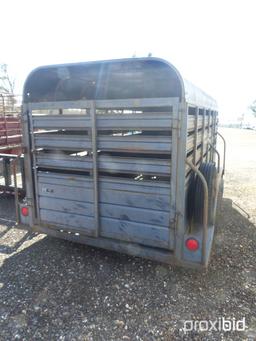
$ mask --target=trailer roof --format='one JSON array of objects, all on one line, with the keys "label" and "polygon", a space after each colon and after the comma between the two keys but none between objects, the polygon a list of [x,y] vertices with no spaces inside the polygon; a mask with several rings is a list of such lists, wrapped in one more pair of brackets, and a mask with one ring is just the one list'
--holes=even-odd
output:
[{"label": "trailer roof", "polygon": [[146,98],[178,97],[181,99],[185,97],[186,101],[190,104],[214,110],[218,109],[216,101],[199,89],[187,81],[182,78],[176,68],[165,60],[151,57],[144,58],[135,58],[111,60],[78,63],[44,66],[37,68],[31,72],[24,85],[23,102],[34,102],[80,100],[103,99]]}]

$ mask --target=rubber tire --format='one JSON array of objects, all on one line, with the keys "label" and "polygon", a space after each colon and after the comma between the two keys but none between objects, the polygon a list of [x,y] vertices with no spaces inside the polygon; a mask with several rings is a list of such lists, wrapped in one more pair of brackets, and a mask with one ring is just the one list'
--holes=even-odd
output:
[{"label": "rubber tire", "polygon": [[[217,198],[216,197],[216,190],[215,186],[216,178],[217,171],[214,163],[202,163],[199,168],[199,170],[204,176],[208,186],[208,225],[213,225],[215,221],[216,214],[216,210],[214,210],[216,203]],[[194,190],[193,221],[200,224],[203,224],[204,204],[204,190],[202,182],[198,175],[197,175],[195,179]]]}]

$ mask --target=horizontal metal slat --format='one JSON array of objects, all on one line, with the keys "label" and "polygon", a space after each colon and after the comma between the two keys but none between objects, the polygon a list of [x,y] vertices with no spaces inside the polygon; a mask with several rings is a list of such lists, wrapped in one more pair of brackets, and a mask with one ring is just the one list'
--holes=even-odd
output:
[{"label": "horizontal metal slat", "polygon": [[195,116],[193,115],[188,115],[187,118],[187,128],[188,132],[193,131],[195,128]]},{"label": "horizontal metal slat", "polygon": [[[169,130],[171,129],[172,121],[171,112],[170,114],[152,113],[146,114],[101,114],[97,115],[97,129],[103,130],[106,129],[120,130],[125,129],[136,129]],[[34,128],[39,129],[54,129],[52,128],[61,129],[87,129],[91,128],[91,119],[89,115],[47,115],[43,116],[33,116],[33,124]]]},{"label": "horizontal metal slat", "polygon": [[169,226],[169,212],[160,211],[158,212],[147,209],[133,207],[118,205],[114,205],[105,203],[100,205],[100,213],[101,217],[110,218],[121,220],[130,221],[158,226],[162,226],[168,228]]},{"label": "horizontal metal slat", "polygon": [[34,116],[33,119],[33,127],[36,129],[54,129],[52,128],[61,129],[78,129],[76,130],[89,129],[91,126],[91,119],[89,115],[47,115],[43,116]]},{"label": "horizontal metal slat", "polygon": [[41,167],[59,169],[80,170],[92,170],[92,162],[91,158],[87,157],[69,156],[70,155],[60,154],[40,153],[36,155],[36,160],[37,166]]},{"label": "horizontal metal slat", "polygon": [[35,145],[36,148],[55,149],[70,150],[76,150],[83,151],[81,150],[91,149],[91,142],[90,138],[86,135],[73,135],[55,134],[39,133],[41,134],[36,134],[34,135]]},{"label": "horizontal metal slat", "polygon": [[172,125],[172,118],[171,114],[151,113],[146,114],[107,114],[97,115],[97,129],[115,129],[113,130],[130,129],[143,130],[147,129],[156,130],[170,130]]},{"label": "horizontal metal slat", "polygon": [[[159,227],[147,224],[138,223],[130,221],[122,221],[115,219],[100,217],[100,235],[104,237],[137,243],[151,246],[169,248],[169,242],[170,230],[163,227]],[[75,215],[67,213],[41,209],[40,211],[42,223],[43,222],[50,224],[62,225],[69,228],[69,229],[90,235],[94,235],[94,227],[95,225],[94,218],[81,215]],[[173,241],[174,236],[172,236],[171,241]]]},{"label": "horizontal metal slat", "polygon": [[[163,136],[146,136],[138,134],[133,135],[119,136],[118,135],[114,136],[112,135],[98,136],[97,140],[99,149],[105,151],[115,151],[146,152],[150,152],[154,151],[156,153],[171,152],[171,138]],[[44,133],[34,134],[36,148],[54,149],[71,150],[86,150],[91,149],[92,145],[91,142],[90,137],[86,135],[50,134]]]},{"label": "horizontal metal slat", "polygon": [[21,130],[19,129],[15,130],[0,130],[0,136],[6,136],[7,134],[8,138],[10,136],[21,136]]},{"label": "horizontal metal slat", "polygon": [[69,190],[68,186],[69,187],[76,187],[88,189],[93,189],[93,182],[92,177],[88,176],[73,174],[66,174],[44,171],[38,171],[38,182],[43,185],[43,184],[47,185],[48,184],[53,184],[65,186],[66,190]]},{"label": "horizontal metal slat", "polygon": [[146,173],[155,175],[166,174],[170,175],[170,160],[154,159],[145,159],[133,157],[129,158],[106,156],[102,155],[98,157],[99,170],[103,171],[122,172],[127,173],[132,172],[145,174]]},{"label": "horizontal metal slat", "polygon": [[[119,190],[111,189],[105,189],[100,186],[100,194],[99,196],[101,204],[102,203],[121,205],[132,207],[143,208],[155,210],[168,211],[170,210],[170,197],[165,195],[157,194],[153,195],[140,192],[126,191],[122,190],[121,185]],[[44,196],[54,198],[66,199],[91,203],[93,203],[93,190],[91,189],[79,187],[74,187],[67,191],[67,186],[56,184],[46,184],[39,182],[38,187],[38,192],[40,196]]]},{"label": "horizontal metal slat", "polygon": [[171,137],[155,136],[145,136],[138,134],[133,135],[121,136],[98,136],[98,149],[106,151],[119,151],[142,152],[154,152],[156,153],[171,152]]},{"label": "horizontal metal slat", "polygon": [[84,188],[78,187],[73,187],[68,189],[68,187],[66,186],[61,185],[57,184],[47,184],[39,182],[38,185],[38,193],[39,195],[56,199],[57,198],[62,199],[66,199],[85,202],[92,203],[93,203],[93,189]]},{"label": "horizontal metal slat", "polygon": [[[195,130],[195,116],[193,115],[188,115],[187,128],[188,132],[196,131]],[[213,119],[211,116],[210,119],[206,116],[205,124],[205,128],[211,127],[213,123]],[[203,118],[200,114],[200,116],[198,116],[198,130],[203,128]]]},{"label": "horizontal metal slat", "polygon": [[[138,173],[158,175],[162,175],[164,174],[170,176],[171,167],[171,163],[170,159],[144,158],[140,156],[136,157],[123,157],[107,155],[98,155],[98,168],[100,171],[104,171],[128,173]],[[92,160],[90,156],[74,156],[62,153],[47,153],[38,151],[36,154],[36,163],[38,167],[50,168],[55,169],[80,170],[85,170],[89,171],[92,170]]]},{"label": "horizontal metal slat", "polygon": [[121,191],[113,190],[106,190],[100,189],[100,202],[103,203],[122,205],[131,207],[151,209],[153,210],[170,211],[170,198],[166,196],[160,195],[147,195],[144,193],[127,192],[120,190]]},{"label": "horizontal metal slat", "polygon": [[92,217],[81,215],[55,211],[54,210],[40,209],[40,216],[42,221],[47,223],[50,224],[58,224],[70,227],[71,228],[79,230],[89,235],[94,235],[95,223],[95,221],[93,217]]},{"label": "horizontal metal slat", "polygon": [[169,106],[178,105],[179,101],[179,97],[175,98],[173,97],[167,98],[142,98],[124,99],[102,100],[94,100],[96,101],[89,100],[67,101],[43,102],[28,103],[31,110],[57,109],[65,108],[70,109],[75,108],[73,109],[82,108],[91,108],[93,102],[97,109],[116,108],[132,108],[155,107],[165,107]]},{"label": "horizontal metal slat", "polygon": [[40,195],[39,199],[39,203],[40,209],[45,209],[57,211],[66,213],[67,211],[71,214],[75,214],[94,217],[94,204],[92,203],[85,202],[81,201],[77,201],[65,199],[62,199],[58,198],[58,199]]},{"label": "horizontal metal slat", "polygon": [[[169,212],[159,211],[159,213],[151,210],[133,207],[118,205],[103,203],[105,204],[100,204],[100,213],[101,217],[123,220],[137,222],[159,226],[168,227],[169,225]],[[75,214],[94,217],[94,205],[91,203],[81,202],[64,199],[58,199],[41,196],[39,198],[39,204],[41,209],[45,209],[57,211],[66,213]]]},{"label": "horizontal metal slat", "polygon": [[[138,173],[158,175],[170,175],[170,160],[148,159],[143,159],[134,157],[130,158],[124,158],[108,156],[102,156],[104,155],[98,157],[98,170],[103,171],[129,173]],[[58,154],[54,155],[46,153],[39,153],[36,157],[37,166],[42,167],[56,169],[82,170],[86,170],[88,171],[92,170],[92,159],[89,157],[83,157],[64,155]]]},{"label": "horizontal metal slat", "polygon": [[[101,236],[116,239],[132,242],[138,243],[151,246],[167,248],[169,247],[169,243],[170,231],[169,229],[152,225],[133,222],[131,221],[124,221],[117,219],[105,218],[101,218],[100,221],[101,226],[100,233]],[[173,242],[173,237],[171,239]]]},{"label": "horizontal metal slat", "polygon": [[[137,181],[129,179],[108,177],[104,176],[100,176],[99,179],[100,187],[103,189],[107,189],[125,191],[157,195],[162,195],[169,196],[170,192],[170,183],[156,182],[152,180],[150,181]],[[68,192],[69,187],[76,187],[88,189],[93,189],[93,182],[91,177],[83,175],[68,174],[64,174],[51,172],[39,171],[38,174],[38,182],[42,184],[54,184],[63,185]]]}]

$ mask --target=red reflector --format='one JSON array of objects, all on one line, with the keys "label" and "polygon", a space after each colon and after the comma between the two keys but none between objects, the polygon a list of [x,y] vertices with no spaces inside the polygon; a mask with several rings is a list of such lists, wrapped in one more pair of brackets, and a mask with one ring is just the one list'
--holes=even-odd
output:
[{"label": "red reflector", "polygon": [[21,210],[22,215],[24,216],[28,216],[29,212],[29,211],[28,207],[22,207]]},{"label": "red reflector", "polygon": [[199,246],[199,242],[195,239],[191,238],[186,240],[186,245],[187,249],[191,251],[195,251],[198,250]]}]

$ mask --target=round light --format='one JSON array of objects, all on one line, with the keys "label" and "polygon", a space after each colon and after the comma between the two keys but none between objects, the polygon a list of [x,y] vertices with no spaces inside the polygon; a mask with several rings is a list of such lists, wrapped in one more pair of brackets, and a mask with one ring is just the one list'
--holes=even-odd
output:
[{"label": "round light", "polygon": [[28,207],[22,207],[21,210],[22,215],[24,216],[28,216],[29,215],[29,211]]},{"label": "round light", "polygon": [[186,240],[186,246],[188,250],[193,251],[197,251],[199,247],[199,243],[196,239],[192,238],[190,238]]}]

